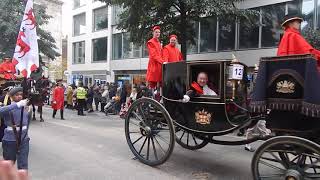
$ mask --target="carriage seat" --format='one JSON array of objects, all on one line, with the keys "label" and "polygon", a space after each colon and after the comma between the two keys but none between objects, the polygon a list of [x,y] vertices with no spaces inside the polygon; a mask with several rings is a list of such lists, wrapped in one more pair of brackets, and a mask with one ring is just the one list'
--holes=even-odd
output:
[{"label": "carriage seat", "polygon": [[317,69],[317,60],[311,55],[296,55],[292,56],[270,57],[260,59],[259,70],[252,96],[252,100],[250,103],[251,112],[258,113],[265,113],[267,109],[278,111],[291,112],[295,112],[304,115],[304,116],[320,118],[320,75]]}]

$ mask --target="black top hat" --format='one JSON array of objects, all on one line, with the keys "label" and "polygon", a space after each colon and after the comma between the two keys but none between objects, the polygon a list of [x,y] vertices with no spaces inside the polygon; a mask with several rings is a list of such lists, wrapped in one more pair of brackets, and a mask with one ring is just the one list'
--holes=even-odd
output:
[{"label": "black top hat", "polygon": [[301,23],[303,20],[303,19],[301,15],[299,14],[287,14],[284,18],[284,20],[281,25],[283,27],[289,22],[296,20],[299,20]]}]

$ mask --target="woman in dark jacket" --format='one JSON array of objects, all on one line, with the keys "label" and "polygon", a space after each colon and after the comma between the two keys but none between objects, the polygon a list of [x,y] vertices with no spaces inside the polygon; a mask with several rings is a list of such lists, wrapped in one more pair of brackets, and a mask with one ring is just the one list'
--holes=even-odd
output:
[{"label": "woman in dark jacket", "polygon": [[121,105],[125,104],[126,103],[127,95],[127,91],[126,86],[124,83],[121,88],[120,101]]},{"label": "woman in dark jacket", "polygon": [[87,102],[88,112],[93,112],[93,107],[92,106],[94,93],[93,88],[93,86],[91,86],[88,91],[87,96]]}]

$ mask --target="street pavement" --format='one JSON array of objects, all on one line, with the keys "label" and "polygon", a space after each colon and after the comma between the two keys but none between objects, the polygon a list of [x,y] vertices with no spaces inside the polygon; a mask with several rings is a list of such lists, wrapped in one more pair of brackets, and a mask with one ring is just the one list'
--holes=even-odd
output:
[{"label": "street pavement", "polygon": [[[58,111],[56,119],[52,119],[52,110],[48,107],[44,107],[44,116],[45,122],[32,121],[29,132],[31,136],[29,162],[30,174],[33,180],[123,180],[189,180],[252,180],[251,176],[250,165],[253,154],[244,150],[244,146],[225,146],[210,144],[200,150],[192,151],[183,148],[176,144],[173,153],[167,162],[160,166],[156,167],[150,167],[141,163],[134,159],[125,139],[124,128],[124,121],[117,116],[106,116],[102,113],[98,112],[91,113],[86,116],[77,116],[77,111],[65,110],[65,120],[60,120],[60,115]],[[237,137],[231,135],[226,138],[237,140]],[[38,113],[36,118],[40,119]]]}]

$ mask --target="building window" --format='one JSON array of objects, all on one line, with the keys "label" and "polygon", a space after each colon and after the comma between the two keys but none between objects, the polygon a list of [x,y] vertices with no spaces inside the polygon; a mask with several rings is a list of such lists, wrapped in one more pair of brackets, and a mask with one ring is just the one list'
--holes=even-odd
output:
[{"label": "building window", "polygon": [[73,43],[73,64],[84,64],[85,62],[85,41],[83,41],[79,42]]},{"label": "building window", "polygon": [[281,34],[282,36],[283,31],[281,27],[281,24],[283,20],[285,15],[286,9],[285,3],[280,3],[282,4],[277,4],[266,6],[262,8],[262,25],[263,23],[262,32],[261,42],[262,47],[275,47],[279,45]]},{"label": "building window", "polygon": [[92,30],[96,31],[108,28],[108,7],[106,6],[98,9],[96,9],[93,11],[94,19],[94,23],[93,27],[94,29]]},{"label": "building window", "polygon": [[123,59],[132,58],[139,58],[140,56],[141,48],[142,47],[130,41],[130,33],[124,33],[123,36]]},{"label": "building window", "polygon": [[120,6],[113,6],[112,15],[112,25],[116,25],[119,24],[120,20],[120,15],[123,13],[124,9]]},{"label": "building window", "polygon": [[119,34],[113,34],[112,37],[112,55],[113,53],[112,59],[117,60],[117,59],[121,59],[122,57],[122,33],[117,33]]},{"label": "building window", "polygon": [[77,8],[85,5],[86,0],[76,0],[72,1],[74,2],[74,8]]},{"label": "building window", "polygon": [[[251,20],[245,19],[240,20],[239,29],[239,49],[243,49],[258,48],[259,46],[259,33],[260,25],[259,27],[260,21],[260,17],[258,14],[257,16],[253,16],[249,19]],[[258,9],[254,9],[258,11],[260,10]]]},{"label": "building window", "polygon": [[93,62],[100,61],[106,61],[107,59],[107,37],[103,37],[105,38],[94,39],[92,42],[93,50]]},{"label": "building window", "polygon": [[194,32],[193,36],[193,40],[191,43],[190,39],[187,43],[187,54],[193,54],[198,53],[198,48],[199,42],[198,44],[199,34],[199,22],[194,22],[193,27],[194,31],[192,32]]},{"label": "building window", "polygon": [[315,5],[314,0],[303,0],[302,2],[301,13],[303,17],[304,21],[301,24],[301,29],[302,31],[307,30],[314,27],[314,12],[315,8],[314,3]]},{"label": "building window", "polygon": [[224,19],[219,20],[219,42],[218,49],[221,50],[233,50],[235,47],[235,19],[229,18],[231,19]]},{"label": "building window", "polygon": [[85,18],[86,18],[85,12],[81,14],[77,15],[73,17],[73,26],[74,24],[73,31],[73,35],[76,36],[83,34],[85,34],[86,22]]},{"label": "building window", "polygon": [[215,17],[206,17],[208,18],[203,18],[200,22],[200,52],[212,52],[216,51],[216,35],[217,25],[217,21]]}]

